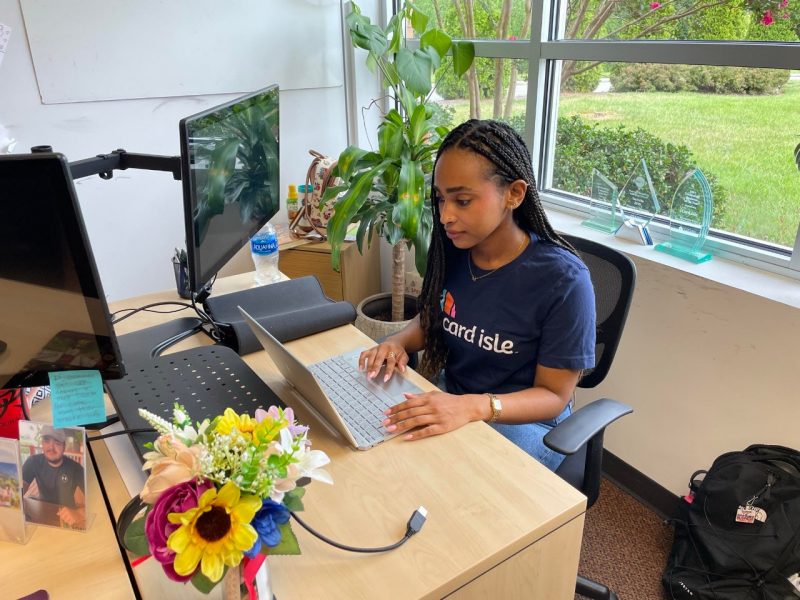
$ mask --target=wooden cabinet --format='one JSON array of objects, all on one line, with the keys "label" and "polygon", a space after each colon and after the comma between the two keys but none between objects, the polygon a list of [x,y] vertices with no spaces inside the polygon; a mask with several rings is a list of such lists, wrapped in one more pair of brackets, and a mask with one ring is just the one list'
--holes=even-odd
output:
[{"label": "wooden cabinet", "polygon": [[368,248],[364,248],[364,255],[360,254],[355,243],[348,242],[343,245],[340,264],[340,272],[334,271],[331,265],[331,248],[328,242],[292,241],[281,245],[279,256],[279,268],[287,277],[294,278],[309,275],[317,276],[326,295],[333,300],[346,300],[356,305],[366,297],[380,292],[380,254],[378,244],[374,243]]}]

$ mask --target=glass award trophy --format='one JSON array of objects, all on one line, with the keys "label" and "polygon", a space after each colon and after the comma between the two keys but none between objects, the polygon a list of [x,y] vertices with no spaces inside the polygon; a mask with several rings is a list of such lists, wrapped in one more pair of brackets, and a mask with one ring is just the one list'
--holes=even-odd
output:
[{"label": "glass award trophy", "polygon": [[618,230],[620,223],[617,213],[618,191],[617,187],[605,176],[596,169],[593,169],[590,199],[590,217],[582,222],[582,225],[608,233],[613,234]]},{"label": "glass award trophy", "polygon": [[651,178],[644,159],[642,159],[623,187],[619,197],[619,205],[623,220],[622,225],[617,233],[617,237],[623,237],[637,241],[645,245],[652,245],[652,241],[647,227],[660,208]]},{"label": "glass award trophy", "polygon": [[673,196],[670,215],[669,240],[655,246],[656,250],[671,254],[694,263],[701,263],[711,259],[711,254],[702,250],[705,241],[709,230],[713,207],[710,187],[705,177],[697,168],[687,174],[678,186]]}]

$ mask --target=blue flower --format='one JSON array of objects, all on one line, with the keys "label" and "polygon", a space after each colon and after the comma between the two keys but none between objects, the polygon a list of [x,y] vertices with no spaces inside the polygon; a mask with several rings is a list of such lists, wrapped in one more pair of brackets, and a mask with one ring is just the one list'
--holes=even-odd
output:
[{"label": "blue flower", "polygon": [[281,533],[278,525],[287,523],[290,517],[289,510],[282,504],[269,499],[265,499],[250,524],[256,530],[258,537],[252,548],[244,554],[252,559],[261,551],[262,544],[271,547],[277,546],[281,540]]}]

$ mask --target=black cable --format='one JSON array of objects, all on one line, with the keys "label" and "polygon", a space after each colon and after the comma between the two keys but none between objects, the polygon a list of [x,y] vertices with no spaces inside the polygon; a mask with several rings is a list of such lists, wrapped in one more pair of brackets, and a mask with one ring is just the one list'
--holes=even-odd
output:
[{"label": "black cable", "polygon": [[406,532],[403,538],[396,542],[388,546],[368,548],[357,547],[351,546],[337,542],[316,531],[307,524],[294,512],[290,512],[291,516],[307,531],[314,536],[326,543],[342,550],[361,553],[379,553],[389,551],[398,548],[414,535],[420,531],[427,517],[427,511],[424,507],[420,506],[410,517],[406,527]]},{"label": "black cable", "polygon": [[148,428],[143,428],[125,429],[90,437],[88,437],[88,441],[94,441],[108,438],[116,436],[125,434],[148,433],[154,433],[157,431],[155,429],[147,427]]},{"label": "black cable", "polygon": [[[152,312],[160,314],[168,314],[176,312],[179,312],[188,308],[195,308],[193,304],[175,301],[164,301],[149,304],[136,308],[128,308],[120,309],[111,314],[112,324],[116,324],[141,311]],[[182,307],[174,310],[161,311],[151,310],[155,306],[176,305]],[[115,319],[115,315],[127,311],[127,314]]]}]

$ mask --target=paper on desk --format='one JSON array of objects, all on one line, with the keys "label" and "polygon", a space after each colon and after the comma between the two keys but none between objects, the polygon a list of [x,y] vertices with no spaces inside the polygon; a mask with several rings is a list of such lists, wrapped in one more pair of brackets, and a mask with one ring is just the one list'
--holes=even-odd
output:
[{"label": "paper on desk", "polygon": [[98,370],[76,370],[76,371],[49,372],[50,385],[51,405],[54,426],[58,428],[86,425],[105,421],[106,417],[102,380]]},{"label": "paper on desk", "polygon": [[[147,478],[147,474],[142,469],[142,464],[139,459],[137,452],[128,435],[118,435],[105,439],[106,446],[117,468],[129,494],[132,497],[139,494],[142,489]],[[124,426],[120,423],[116,423],[103,429],[102,434],[123,430]]]}]

